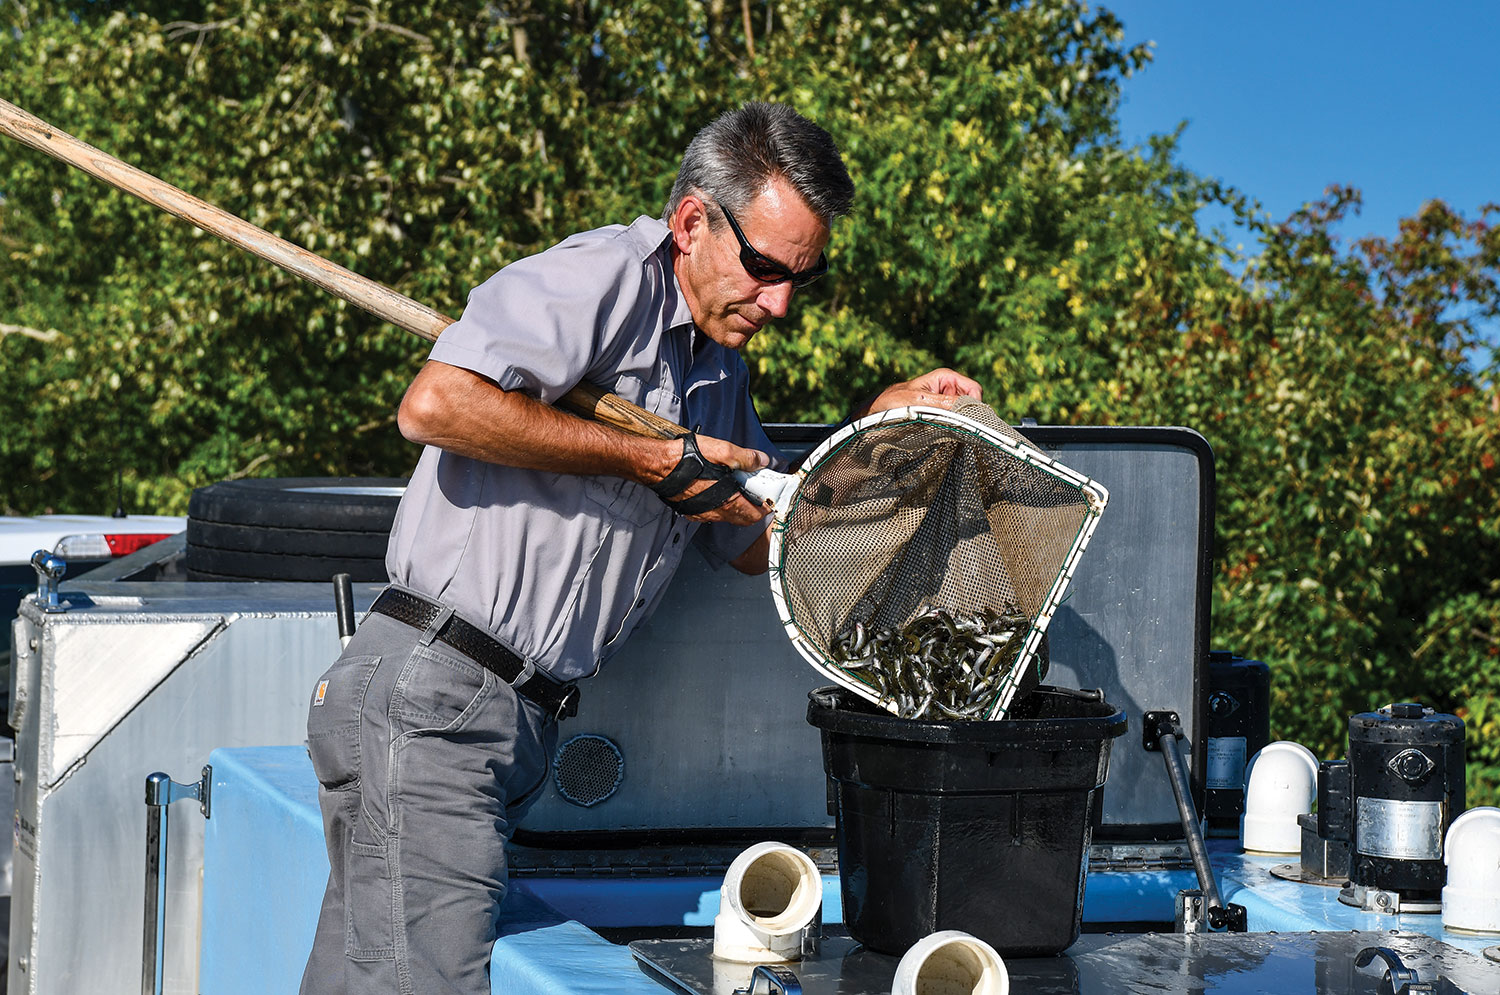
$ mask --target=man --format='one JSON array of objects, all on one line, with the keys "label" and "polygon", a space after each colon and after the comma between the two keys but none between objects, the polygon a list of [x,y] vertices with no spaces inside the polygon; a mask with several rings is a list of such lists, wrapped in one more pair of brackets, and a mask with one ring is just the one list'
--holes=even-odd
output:
[{"label": "man", "polygon": [[[754,574],[767,568],[766,512],[737,490],[726,468],[764,468],[774,452],[751,406],[740,347],[771,320],[785,315],[794,291],[824,273],[831,222],[848,210],[854,187],[829,135],[784,106],[752,104],[713,121],[689,145],[662,221],[647,218],[578,235],[503,270],[473,292],[461,320],[445,330],[401,403],[402,434],[425,447],[397,515],[387,560],[391,581],[343,655],[318,683],[309,712],[309,748],[317,773],[332,871],[302,991],[316,992],[489,992],[488,963],[506,876],[503,842],[544,785],[558,724],[576,706],[576,680],[592,675],[653,610],[691,539],[712,559]],[[695,432],[675,441],[639,438],[565,414],[551,404],[581,380],[596,384]],[[949,405],[960,394],[979,396],[977,384],[951,371],[939,370],[879,394],[870,411],[914,403]]]}]

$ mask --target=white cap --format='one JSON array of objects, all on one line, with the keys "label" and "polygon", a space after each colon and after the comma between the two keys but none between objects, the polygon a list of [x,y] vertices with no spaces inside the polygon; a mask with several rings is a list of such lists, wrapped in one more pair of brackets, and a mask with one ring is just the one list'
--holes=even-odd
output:
[{"label": "white cap", "polygon": [[1444,850],[1447,883],[1442,890],[1442,920],[1445,928],[1488,933],[1500,933],[1500,807],[1479,807],[1467,811],[1454,820],[1446,835]]},{"label": "white cap", "polygon": [[1310,750],[1296,742],[1278,741],[1268,745],[1258,752],[1247,767],[1247,786],[1245,792],[1245,813],[1242,819],[1242,845],[1246,851],[1272,855],[1296,855],[1301,853],[1301,831],[1297,820],[1299,815],[1311,813],[1316,792],[1317,760]]}]

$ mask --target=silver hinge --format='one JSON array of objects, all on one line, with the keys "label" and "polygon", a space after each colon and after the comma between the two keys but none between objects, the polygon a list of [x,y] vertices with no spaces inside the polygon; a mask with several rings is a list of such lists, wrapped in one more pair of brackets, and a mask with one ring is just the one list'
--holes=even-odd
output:
[{"label": "silver hinge", "polygon": [[1178,870],[1192,867],[1192,860],[1185,843],[1107,844],[1091,844],[1089,852],[1088,868],[1092,872],[1161,870]]}]

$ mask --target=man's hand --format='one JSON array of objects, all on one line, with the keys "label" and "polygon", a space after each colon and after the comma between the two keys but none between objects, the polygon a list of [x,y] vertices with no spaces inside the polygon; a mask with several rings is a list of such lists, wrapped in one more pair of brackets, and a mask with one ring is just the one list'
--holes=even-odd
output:
[{"label": "man's hand", "polygon": [[940,368],[909,381],[888,387],[873,399],[863,411],[856,411],[856,417],[904,406],[919,405],[951,409],[958,398],[964,396],[980,399],[983,390],[977,382],[950,369]]},{"label": "man's hand", "polygon": [[[710,462],[749,472],[762,469],[769,465],[769,456],[758,451],[743,448],[722,440],[706,436],[697,436],[699,450],[703,457]],[[749,525],[761,520],[768,513],[768,509],[745,498],[743,494],[736,492],[723,504],[706,512],[684,517],[701,522],[728,522],[739,525]],[[678,501],[692,496],[714,485],[713,480],[696,480],[671,498]],[[649,482],[653,483],[666,477],[681,456],[683,443],[674,441],[671,445],[671,464],[666,466]]]}]

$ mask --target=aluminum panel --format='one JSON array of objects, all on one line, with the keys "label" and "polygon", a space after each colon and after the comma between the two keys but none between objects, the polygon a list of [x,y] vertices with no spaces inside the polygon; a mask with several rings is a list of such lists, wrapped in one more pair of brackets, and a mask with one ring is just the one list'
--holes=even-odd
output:
[{"label": "aluminum panel", "polygon": [[[125,610],[100,603],[46,618],[34,653],[27,647],[43,618],[23,604],[29,640],[17,648],[18,681],[30,692],[18,730],[17,839],[9,980],[11,992],[91,993],[140,991],[145,827],[145,776],[160,769],[180,781],[194,780],[213,747],[302,743],[308,689],[337,654],[337,630],[330,611],[316,611],[332,600],[319,585],[261,585],[253,613],[230,611],[218,584],[174,597],[154,593],[149,603]],[[168,652],[161,679],[119,689],[111,711],[123,716],[109,728],[61,733],[81,758],[54,784],[37,777],[41,759],[58,751],[55,698],[82,671],[110,665],[99,657],[114,642],[125,648],[156,627],[180,628],[184,638],[159,643]],[[171,844],[165,871],[168,895],[164,991],[196,993],[203,819],[191,803],[171,806]],[[170,660],[188,636],[206,625],[223,629],[182,659]],[[235,599],[242,609],[251,600],[242,593]],[[372,592],[362,591],[356,597],[367,605]]]}]

